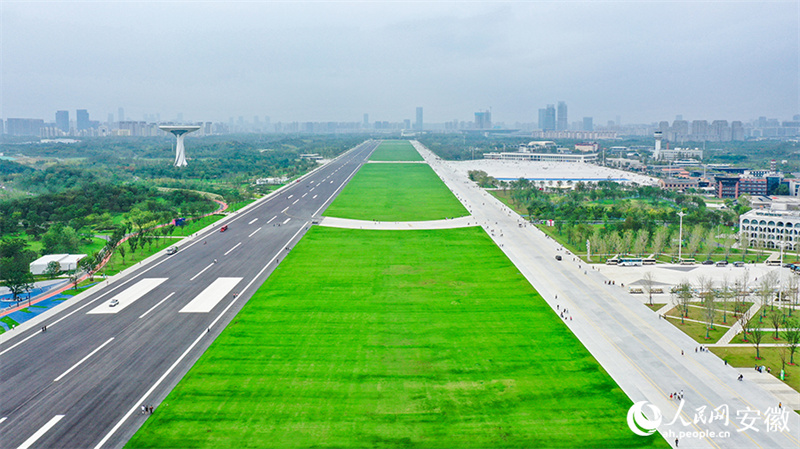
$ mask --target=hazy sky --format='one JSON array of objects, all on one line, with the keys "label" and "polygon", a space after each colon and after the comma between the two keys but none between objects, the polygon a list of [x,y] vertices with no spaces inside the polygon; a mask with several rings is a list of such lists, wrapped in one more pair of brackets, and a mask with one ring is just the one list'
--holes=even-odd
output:
[{"label": "hazy sky", "polygon": [[142,119],[144,114],[160,113],[165,121],[182,112],[186,120],[227,121],[229,117],[269,116],[272,121],[360,121],[366,112],[372,121],[414,119],[415,107],[424,106],[425,121],[472,120],[474,111],[492,108],[494,122],[536,122],[538,107],[566,100],[571,122],[591,115],[599,125],[619,115],[624,123],[673,120],[677,113],[688,119],[750,119],[762,116],[789,119],[800,112],[800,1],[756,2],[653,2],[649,1],[589,2],[175,2],[41,2],[2,0],[0,4],[0,117],[31,117],[53,121],[55,111],[88,109],[92,119],[102,121],[123,106],[128,119]]}]

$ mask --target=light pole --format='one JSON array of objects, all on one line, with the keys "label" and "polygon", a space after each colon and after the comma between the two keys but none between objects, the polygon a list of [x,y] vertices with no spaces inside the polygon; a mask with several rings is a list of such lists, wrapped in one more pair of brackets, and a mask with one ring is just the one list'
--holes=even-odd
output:
[{"label": "light pole", "polygon": [[687,214],[682,211],[677,213],[677,214],[680,218],[679,231],[679,263],[681,262],[682,258],[682,221],[683,217]]}]

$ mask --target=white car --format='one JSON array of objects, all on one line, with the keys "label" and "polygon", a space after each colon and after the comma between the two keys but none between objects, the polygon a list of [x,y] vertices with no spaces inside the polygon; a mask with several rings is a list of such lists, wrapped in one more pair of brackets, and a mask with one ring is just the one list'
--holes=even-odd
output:
[{"label": "white car", "polygon": [[120,302],[116,299],[112,299],[109,304],[110,307],[114,307],[118,305],[119,303]]}]

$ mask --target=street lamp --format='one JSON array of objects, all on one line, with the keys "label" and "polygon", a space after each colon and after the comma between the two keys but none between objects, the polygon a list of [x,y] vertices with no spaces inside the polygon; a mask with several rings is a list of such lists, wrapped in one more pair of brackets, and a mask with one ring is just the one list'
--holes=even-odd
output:
[{"label": "street lamp", "polygon": [[681,262],[682,258],[682,221],[683,217],[687,214],[682,211],[677,213],[677,214],[680,218],[679,233],[679,263]]}]

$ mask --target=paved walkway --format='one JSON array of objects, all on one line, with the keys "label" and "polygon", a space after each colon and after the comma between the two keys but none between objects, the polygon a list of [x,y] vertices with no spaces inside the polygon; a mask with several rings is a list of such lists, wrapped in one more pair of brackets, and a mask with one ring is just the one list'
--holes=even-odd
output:
[{"label": "paved walkway", "polygon": [[[714,448],[731,447],[800,447],[800,415],[788,412],[782,415],[787,421],[788,430],[767,432],[762,423],[760,431],[745,430],[736,412],[742,410],[756,410],[765,413],[780,402],[777,397],[753,382],[737,382],[738,371],[711,353],[693,354],[698,343],[655,314],[623,289],[605,284],[608,279],[595,268],[578,259],[536,228],[527,224],[521,217],[467,179],[446,161],[441,161],[418,142],[412,142],[431,166],[554,311],[560,306],[568,308],[574,320],[564,322],[624,391],[635,402],[646,401],[659,408],[665,418],[658,430],[664,435],[697,432],[696,436],[681,438],[680,447]],[[731,419],[728,423],[720,421],[706,422],[696,421],[698,410],[708,411],[724,405],[729,407]],[[683,404],[669,398],[670,392],[685,391]],[[726,435],[724,441],[703,432]],[[554,259],[557,254],[562,255],[562,262]],[[674,436],[666,440],[674,445]],[[682,418],[671,422],[676,415]]]},{"label": "paved walkway", "polygon": [[434,229],[447,229],[468,227],[479,225],[475,217],[467,216],[450,219],[425,221],[395,222],[372,221],[348,219],[332,217],[323,217],[319,226],[353,229],[384,230],[411,230]]},{"label": "paved walkway", "polygon": [[[729,344],[735,336],[743,331],[742,326],[741,320],[737,320],[731,328],[718,340],[717,345],[722,345]],[[749,310],[747,316],[752,317],[756,314],[760,307],[759,303],[754,303]]]}]

